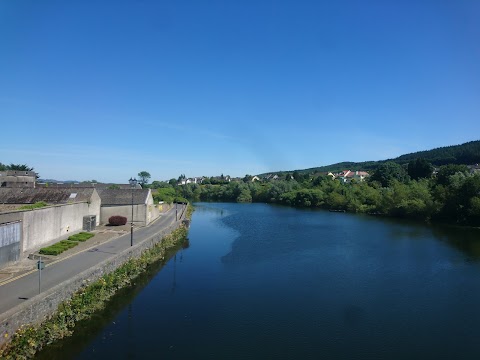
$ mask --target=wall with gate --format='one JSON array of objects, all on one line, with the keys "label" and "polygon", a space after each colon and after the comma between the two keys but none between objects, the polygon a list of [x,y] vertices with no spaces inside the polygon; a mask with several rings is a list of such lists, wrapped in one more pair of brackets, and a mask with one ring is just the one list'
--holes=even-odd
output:
[{"label": "wall with gate", "polygon": [[22,221],[17,221],[15,222],[9,222],[0,224],[0,267],[4,266],[19,260],[21,251],[22,225]]},{"label": "wall with gate", "polygon": [[54,242],[67,237],[82,230],[83,226],[83,217],[89,215],[95,215],[100,214],[100,203],[95,204],[84,202],[56,205],[30,210],[20,210],[0,213],[0,269],[8,262],[17,261],[25,258],[28,254]]}]

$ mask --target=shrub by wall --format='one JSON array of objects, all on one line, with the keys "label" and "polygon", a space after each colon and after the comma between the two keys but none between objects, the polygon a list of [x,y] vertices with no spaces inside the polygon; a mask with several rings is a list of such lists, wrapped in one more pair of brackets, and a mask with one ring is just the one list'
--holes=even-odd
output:
[{"label": "shrub by wall", "polygon": [[122,216],[111,216],[109,219],[109,224],[115,226],[125,225],[127,222],[127,218]]},{"label": "shrub by wall", "polygon": [[39,252],[40,254],[49,255],[55,255],[55,256],[69,249],[78,245],[78,241],[63,240],[51,246],[43,248],[41,248]]},{"label": "shrub by wall", "polygon": [[25,205],[18,208],[18,210],[31,210],[43,207],[48,206],[48,203],[44,202],[45,201],[41,201],[33,204]]},{"label": "shrub by wall", "polygon": [[83,242],[89,239],[95,235],[92,233],[84,232],[80,232],[80,233],[73,235],[68,238],[68,240],[75,241],[79,241]]}]

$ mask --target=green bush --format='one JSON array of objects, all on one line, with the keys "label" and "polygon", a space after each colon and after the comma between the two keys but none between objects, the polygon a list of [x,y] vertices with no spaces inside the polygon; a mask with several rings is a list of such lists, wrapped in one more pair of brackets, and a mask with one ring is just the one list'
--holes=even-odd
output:
[{"label": "green bush", "polygon": [[124,225],[127,223],[127,218],[123,216],[111,216],[108,221],[109,225],[115,226],[119,226]]},{"label": "green bush", "polygon": [[65,251],[78,245],[78,241],[63,240],[59,242],[50,246],[43,248],[41,248],[39,252],[40,254],[49,255],[55,255],[55,256]]},{"label": "green bush", "polygon": [[27,205],[26,205],[19,207],[19,210],[32,210],[34,209],[43,207],[48,206],[48,203],[44,202],[45,201],[41,201],[33,204]]},{"label": "green bush", "polygon": [[79,241],[83,242],[89,239],[94,236],[94,234],[86,232],[80,232],[80,233],[73,235],[68,238],[68,240],[75,241]]}]

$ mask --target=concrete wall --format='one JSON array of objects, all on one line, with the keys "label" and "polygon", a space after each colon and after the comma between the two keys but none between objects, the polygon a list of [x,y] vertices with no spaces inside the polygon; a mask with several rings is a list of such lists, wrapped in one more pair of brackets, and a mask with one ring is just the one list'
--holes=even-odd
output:
[{"label": "concrete wall", "polygon": [[152,204],[150,205],[148,205],[147,210],[148,208],[147,219],[148,223],[150,223],[159,217],[161,213],[160,207],[156,205]]},{"label": "concrete wall", "polygon": [[181,221],[175,222],[166,229],[142,241],[118,254],[112,259],[108,259],[68,280],[30,299],[10,310],[0,315],[0,346],[7,341],[6,333],[11,335],[24,324],[39,324],[56,311],[60,303],[69,299],[78,290],[87,283],[93,281],[97,280],[102,276],[115,270],[131,258],[139,257],[143,251],[151,247],[165,236],[180,226]]},{"label": "concrete wall", "polygon": [[100,215],[100,199],[97,193],[96,196],[91,203],[84,202],[51,206],[30,210],[8,212],[0,214],[0,224],[15,221],[22,221],[22,238],[20,247],[24,258],[30,252],[34,251],[69,234],[73,234],[82,230],[83,226],[83,217],[87,215],[96,215],[99,223]]},{"label": "concrete wall", "polygon": [[23,251],[26,252],[38,249],[47,244],[66,235],[75,233],[82,230],[83,226],[83,216],[89,215],[89,204],[85,203],[75,203],[63,205],[52,206],[24,212],[23,231]]},{"label": "concrete wall", "polygon": [[160,207],[155,205],[154,202],[153,198],[151,194],[151,189],[148,197],[147,200],[147,224],[149,224],[160,216]]},{"label": "concrete wall", "polygon": [[8,170],[0,172],[0,187],[19,188],[34,188],[36,179],[36,172],[31,171]]},{"label": "concrete wall", "polygon": [[22,227],[22,221],[17,221],[13,222],[4,223],[0,224],[0,268],[6,266],[19,260],[21,251]]},{"label": "concrete wall", "polygon": [[[109,217],[114,216],[123,216],[127,218],[127,222],[130,223],[132,216],[132,205],[115,205],[113,206],[102,206],[100,210],[100,219],[102,224],[108,224]],[[133,205],[133,224],[140,226],[147,226],[147,207],[144,203],[140,205]]]},{"label": "concrete wall", "polygon": [[91,200],[89,204],[89,214],[87,215],[95,215],[96,217],[96,225],[98,226],[100,223],[101,213],[100,208],[101,210],[101,199],[97,192],[98,191],[94,191],[92,195]]}]

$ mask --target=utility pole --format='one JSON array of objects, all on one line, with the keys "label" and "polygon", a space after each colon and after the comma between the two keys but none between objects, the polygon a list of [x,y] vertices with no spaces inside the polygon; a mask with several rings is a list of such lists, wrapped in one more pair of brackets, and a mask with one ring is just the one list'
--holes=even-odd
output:
[{"label": "utility pole", "polygon": [[40,255],[39,261],[37,263],[37,267],[39,272],[39,276],[38,289],[39,295],[41,292],[41,273],[44,268],[44,261],[43,263],[42,259]]}]

